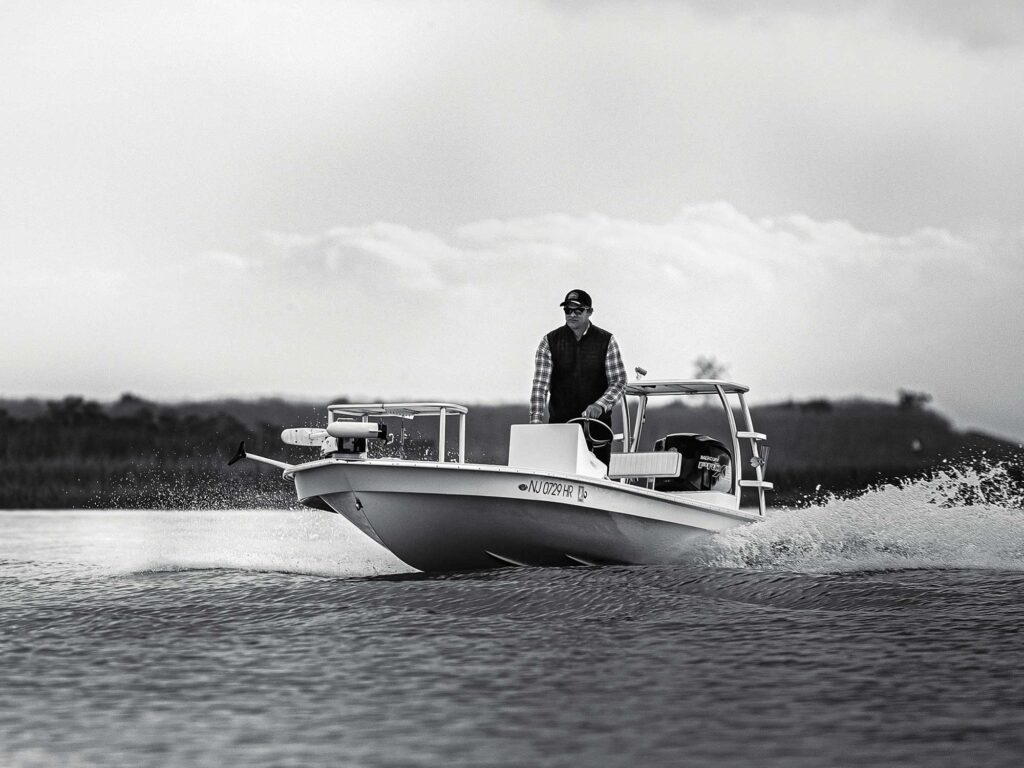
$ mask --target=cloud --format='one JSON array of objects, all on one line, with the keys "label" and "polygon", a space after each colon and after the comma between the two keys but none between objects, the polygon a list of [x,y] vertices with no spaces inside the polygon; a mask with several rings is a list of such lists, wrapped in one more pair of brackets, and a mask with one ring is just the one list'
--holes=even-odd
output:
[{"label": "cloud", "polygon": [[1016,44],[1024,40],[1024,16],[1018,4],[1005,0],[976,0],[970,4],[951,0],[834,0],[824,3],[814,0],[776,0],[769,4],[754,0],[716,0],[710,3],[699,0],[684,0],[684,4],[697,13],[729,18],[755,18],[763,22],[781,16],[799,16],[836,19],[846,16],[869,16],[897,23],[910,33],[955,40],[969,46],[984,50]]},{"label": "cloud", "polygon": [[[355,304],[371,319],[363,328],[373,342],[348,342],[383,359],[381,371],[390,370],[387,355],[412,355],[429,373],[433,391],[456,390],[475,397],[513,398],[526,387],[530,346],[558,320],[557,302],[570,287],[585,287],[595,298],[598,324],[605,323],[621,338],[627,359],[662,375],[688,375],[695,356],[712,353],[732,363],[734,376],[758,384],[762,395],[780,397],[795,393],[890,396],[902,385],[931,389],[946,403],[1009,394],[1003,383],[978,384],[978,373],[996,362],[1010,379],[1024,375],[1024,355],[1003,345],[1017,318],[1017,296],[1024,287],[1024,238],[1020,231],[969,237],[930,227],[894,237],[862,231],[843,221],[820,222],[803,215],[754,219],[723,203],[684,207],[668,222],[645,222],[598,215],[558,215],[473,222],[439,233],[391,224],[334,228],[318,237],[297,236],[305,269],[298,280],[311,292],[334,280],[363,299]],[[295,258],[294,249],[285,247],[267,262],[284,271]],[[387,308],[388,332],[377,332],[373,319],[382,306]],[[486,371],[465,375],[483,355],[490,356]],[[383,377],[369,388],[391,386]]]},{"label": "cloud", "polygon": [[[0,128],[2,218],[48,228],[55,218],[108,244],[115,229],[147,243],[156,231],[193,249],[223,249],[264,229],[325,231],[332,223],[388,221],[426,228],[563,211],[579,217],[596,210],[621,219],[664,219],[681,203],[723,199],[756,216],[801,211],[819,220],[843,217],[861,228],[896,233],[931,225],[956,229],[987,217],[1015,225],[1023,208],[1019,138],[1024,131],[1024,107],[1017,95],[1024,68],[1017,4],[893,3],[514,3],[494,8],[468,3],[336,3],[308,0],[291,4],[226,2],[168,7],[64,4],[59,22],[17,5],[0,11],[0,62],[9,117]],[[1001,48],[979,50],[951,36],[967,19],[1010,38]]]},{"label": "cloud", "polygon": [[114,395],[127,389],[153,396],[278,393],[308,397],[337,395],[526,401],[533,349],[541,335],[562,322],[558,303],[569,288],[582,287],[595,296],[595,322],[617,334],[628,366],[643,365],[655,377],[689,376],[696,356],[711,354],[730,365],[730,376],[751,385],[758,401],[820,395],[892,397],[901,386],[930,391],[939,405],[967,423],[1024,435],[1024,420],[1014,414],[1017,382],[1024,378],[1024,355],[1016,341],[1020,296],[1024,290],[1024,228],[987,227],[966,234],[928,227],[893,236],[862,230],[846,221],[820,221],[808,216],[753,217],[724,202],[685,206],[663,221],[645,221],[601,214],[490,218],[435,231],[394,222],[332,226],[321,232],[268,232],[252,247],[198,252],[193,258],[140,271],[79,270],[22,277],[23,297],[51,280],[60,287],[60,311],[41,321],[37,314],[8,312],[16,342],[5,359],[17,359],[5,386],[38,391],[59,349],[74,349],[66,358],[82,391]]},{"label": "cloud", "polygon": [[976,0],[968,4],[957,2],[936,2],[932,0],[902,0],[896,3],[885,3],[881,7],[909,26],[927,33],[960,41],[971,47],[982,50],[1002,48],[1020,44],[1024,39],[1024,12],[1019,4],[1010,0]]},{"label": "cloud", "polygon": [[7,118],[0,125],[0,234],[5,246],[5,389],[29,393],[75,388],[113,396],[127,388],[153,396],[233,392],[331,393],[355,391],[509,399],[528,389],[530,349],[558,319],[557,303],[569,287],[587,287],[599,302],[597,319],[620,335],[627,358],[654,371],[686,373],[696,354],[716,354],[763,396],[892,392],[901,385],[928,390],[967,417],[996,422],[1024,368],[1015,340],[1021,259],[1024,44],[1018,4],[923,2],[519,2],[494,6],[459,2],[254,3],[231,0],[205,5],[62,4],[56,15],[19,3],[0,8],[0,58]]}]

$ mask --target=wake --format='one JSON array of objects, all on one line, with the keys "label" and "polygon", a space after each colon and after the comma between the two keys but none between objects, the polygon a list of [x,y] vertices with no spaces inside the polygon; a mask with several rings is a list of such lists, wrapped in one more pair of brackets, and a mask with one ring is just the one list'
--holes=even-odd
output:
[{"label": "wake", "polygon": [[1019,468],[1004,463],[977,466],[947,467],[929,478],[876,487],[855,498],[831,498],[809,508],[769,510],[764,521],[699,540],[688,554],[688,562],[703,566],[819,572],[884,570],[914,568],[952,568],[1024,570],[1024,493],[1018,480]]}]

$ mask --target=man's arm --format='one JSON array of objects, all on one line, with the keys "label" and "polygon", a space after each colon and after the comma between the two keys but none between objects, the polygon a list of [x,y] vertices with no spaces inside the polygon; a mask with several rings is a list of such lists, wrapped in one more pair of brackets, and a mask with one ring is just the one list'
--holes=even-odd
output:
[{"label": "man's arm", "polygon": [[531,392],[530,411],[530,424],[542,423],[547,395],[550,387],[550,381],[552,370],[552,358],[546,336],[541,339],[535,354],[535,368]]},{"label": "man's arm", "polygon": [[[616,340],[613,336],[609,341],[605,362],[606,377],[609,383],[603,395],[591,406],[587,408],[586,416],[596,417],[611,410],[621,396],[626,384],[626,372]],[[591,412],[595,407],[601,409],[596,415]]]}]

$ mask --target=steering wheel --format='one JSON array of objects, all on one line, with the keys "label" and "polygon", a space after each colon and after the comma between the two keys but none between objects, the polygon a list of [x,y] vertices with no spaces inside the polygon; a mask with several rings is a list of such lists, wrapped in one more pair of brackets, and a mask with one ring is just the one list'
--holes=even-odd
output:
[{"label": "steering wheel", "polygon": [[[581,424],[585,436],[588,440],[593,448],[601,448],[610,444],[615,438],[614,432],[610,426],[603,421],[595,418],[581,416],[569,420],[565,423],[577,423]],[[591,435],[589,428],[591,423],[597,424],[607,431],[608,436],[607,439],[599,439]]]}]

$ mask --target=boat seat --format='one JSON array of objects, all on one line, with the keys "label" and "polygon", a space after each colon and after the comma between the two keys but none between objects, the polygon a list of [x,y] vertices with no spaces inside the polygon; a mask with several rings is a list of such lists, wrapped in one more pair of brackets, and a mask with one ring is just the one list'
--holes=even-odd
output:
[{"label": "boat seat", "polygon": [[676,451],[661,451],[655,452],[611,453],[608,474],[609,479],[640,478],[678,477],[681,466],[682,455]]}]

